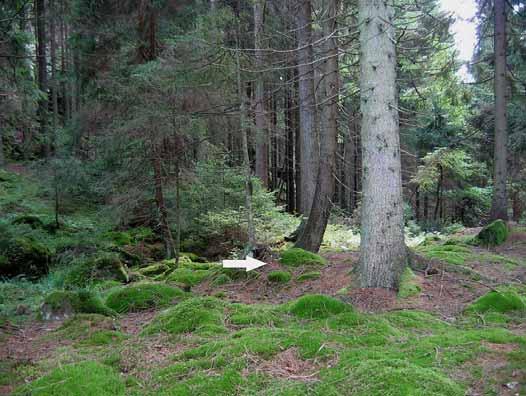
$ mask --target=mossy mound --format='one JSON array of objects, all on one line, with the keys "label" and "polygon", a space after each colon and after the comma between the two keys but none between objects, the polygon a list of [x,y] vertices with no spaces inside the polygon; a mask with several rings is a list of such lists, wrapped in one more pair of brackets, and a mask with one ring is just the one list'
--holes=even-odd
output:
[{"label": "mossy mound", "polygon": [[80,341],[79,344],[81,346],[103,346],[118,343],[122,341],[127,337],[124,334],[118,331],[108,330],[99,330],[92,333],[85,339]]},{"label": "mossy mound", "polygon": [[90,337],[93,333],[101,331],[114,331],[116,327],[115,322],[112,318],[98,314],[75,314],[74,316],[64,321],[63,324],[53,333],[58,337],[62,339],[78,340],[82,340]]},{"label": "mossy mound", "polygon": [[526,311],[526,301],[514,291],[510,290],[502,291],[491,291],[478,299],[468,307],[468,311],[483,312],[492,311],[502,313],[513,311]]},{"label": "mossy mound", "polygon": [[326,265],[326,260],[320,256],[314,253],[298,248],[291,248],[286,250],[281,254],[280,261],[282,264],[294,267],[305,265]]},{"label": "mossy mound", "polygon": [[301,297],[291,304],[290,308],[290,312],[295,315],[302,318],[310,318],[314,319],[319,318],[324,318],[344,312],[353,310],[351,306],[331,297],[323,295],[306,295]]},{"label": "mossy mound", "polygon": [[213,272],[207,269],[192,269],[183,267],[181,268],[177,268],[166,277],[166,282],[172,282],[185,288],[190,288],[200,283],[204,280],[211,276]]},{"label": "mossy mound", "polygon": [[508,228],[505,222],[499,219],[494,221],[483,228],[479,233],[476,238],[477,242],[481,245],[488,246],[496,246],[501,244],[505,242],[508,236],[509,232]]},{"label": "mossy mound", "polygon": [[420,247],[417,248],[417,252],[421,253],[427,258],[440,260],[455,265],[461,265],[465,264],[466,260],[469,260],[473,256],[471,249],[463,245],[458,245],[442,244],[440,245],[432,245]]},{"label": "mossy mound", "polygon": [[272,271],[267,275],[267,279],[271,282],[276,283],[287,283],[291,280],[292,276],[290,272],[282,271]]},{"label": "mossy mound", "polygon": [[421,292],[421,288],[417,281],[417,277],[409,267],[406,267],[401,277],[399,286],[398,297],[403,298],[407,298],[412,296],[417,295]]},{"label": "mossy mound", "polygon": [[114,280],[126,283],[130,281],[130,275],[126,264],[121,260],[119,254],[107,252],[91,257],[79,257],[70,263],[64,277],[64,284],[67,288],[86,287],[104,280]]},{"label": "mossy mound", "polygon": [[43,244],[29,237],[20,237],[12,238],[8,235],[4,234],[0,236],[0,277],[12,277],[22,275],[30,277],[38,277],[46,274],[49,270],[49,264],[52,254],[50,250]]},{"label": "mossy mound", "polygon": [[317,271],[311,271],[302,274],[298,276],[296,280],[299,282],[303,282],[320,278],[321,274],[321,272]]},{"label": "mossy mound", "polygon": [[169,305],[173,301],[178,298],[182,298],[186,295],[182,290],[162,284],[147,283],[128,286],[116,290],[108,294],[106,300],[106,304],[112,309],[119,313],[134,312],[144,310],[155,307],[161,307]]},{"label": "mossy mound", "polygon": [[107,316],[114,316],[116,312],[106,306],[101,299],[92,292],[83,290],[77,292],[69,291],[54,291],[46,296],[40,310],[41,317],[45,320],[61,320],[72,316],[77,313],[88,313],[99,314]]},{"label": "mossy mound", "polygon": [[45,376],[34,381],[27,385],[20,388],[13,393],[16,395],[55,396],[85,396],[89,395],[106,396],[117,396],[125,394],[125,385],[119,374],[110,367],[93,361],[87,361],[79,363],[57,367],[52,372]]},{"label": "mossy mound", "polygon": [[137,270],[138,273],[144,276],[153,277],[151,276],[161,275],[169,271],[170,271],[171,267],[164,263],[155,263],[148,266],[141,268]]},{"label": "mossy mound", "polygon": [[463,396],[465,392],[464,388],[436,370],[431,368],[425,368],[402,360],[392,359],[380,359],[378,360],[367,360],[360,362],[355,366],[350,369],[346,385],[353,390],[352,394],[374,396],[388,395],[421,396]]},{"label": "mossy mound", "polygon": [[159,332],[165,332],[173,334],[177,334],[197,331],[202,332],[221,333],[225,331],[223,323],[224,319],[224,304],[221,300],[211,297],[195,297],[184,301],[173,307],[159,314],[150,325],[147,326],[144,332],[146,334],[151,334]]}]

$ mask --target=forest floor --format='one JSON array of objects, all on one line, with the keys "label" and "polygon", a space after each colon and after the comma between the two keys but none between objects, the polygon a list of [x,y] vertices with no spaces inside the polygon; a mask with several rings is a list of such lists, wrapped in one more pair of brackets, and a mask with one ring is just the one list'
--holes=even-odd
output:
[{"label": "forest floor", "polygon": [[[158,309],[123,314],[109,322],[98,318],[80,319],[74,337],[64,333],[62,321],[46,322],[32,320],[21,325],[4,327],[1,331],[0,363],[7,380],[0,382],[0,394],[9,394],[17,387],[39,377],[57,367],[75,362],[92,361],[113,367],[125,386],[106,394],[124,394],[223,395],[235,394],[296,395],[304,394],[481,395],[518,395],[526,393],[526,321],[523,315],[499,313],[467,315],[464,310],[480,296],[503,285],[522,284],[526,278],[526,231],[517,227],[505,244],[493,250],[471,247],[459,272],[445,260],[434,260],[426,272],[417,272],[414,281],[420,291],[403,299],[393,292],[352,288],[353,271],[358,259],[358,253],[325,252],[328,265],[316,269],[320,276],[300,282],[296,280],[280,285],[267,280],[268,272],[284,269],[278,262],[271,262],[254,276],[218,286],[207,280],[192,289],[193,296],[217,296],[224,305],[217,331],[161,332],[145,335],[144,330],[160,314]],[[353,305],[352,314],[324,315],[320,318],[291,317],[288,312],[292,303],[305,294],[326,294]],[[50,381],[23,394],[61,394],[56,383]],[[301,267],[293,271],[293,280],[309,270]],[[414,394],[408,391],[420,381],[427,381]],[[108,338],[94,339],[94,334],[111,334]],[[391,393],[382,391],[393,385]],[[395,386],[392,381],[403,381]]]}]

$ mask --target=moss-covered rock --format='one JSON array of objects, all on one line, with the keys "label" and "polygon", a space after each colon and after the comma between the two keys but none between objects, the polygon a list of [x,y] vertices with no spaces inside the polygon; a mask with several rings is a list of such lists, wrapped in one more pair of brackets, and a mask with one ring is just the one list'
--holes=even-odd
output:
[{"label": "moss-covered rock", "polygon": [[61,326],[52,333],[59,339],[77,340],[75,341],[82,340],[88,337],[92,334],[99,331],[112,331],[116,330],[116,326],[114,318],[113,318],[98,314],[76,314],[73,316],[65,320]]},{"label": "moss-covered rock", "polygon": [[109,316],[115,315],[115,311],[107,307],[100,298],[90,291],[82,290],[77,292],[69,291],[54,291],[46,296],[40,310],[41,317],[45,320],[61,320],[72,316],[77,313],[91,313]]},{"label": "moss-covered rock", "polygon": [[306,272],[298,276],[296,280],[299,282],[303,282],[320,278],[321,274],[321,272],[317,271],[309,271],[311,272]]},{"label": "moss-covered rock", "polygon": [[505,242],[508,236],[509,232],[508,228],[506,224],[503,220],[498,219],[487,225],[480,231],[476,238],[479,244],[486,246],[496,246],[501,244]]},{"label": "moss-covered rock", "polygon": [[20,224],[24,224],[29,225],[32,229],[38,228],[42,228],[44,227],[44,223],[41,218],[35,215],[28,214],[24,214],[16,217],[12,222],[12,224],[18,225]]},{"label": "moss-covered rock", "polygon": [[347,311],[351,311],[352,309],[351,305],[346,304],[341,301],[331,297],[323,295],[305,295],[293,302],[290,307],[290,312],[295,315],[302,318],[324,318]]},{"label": "moss-covered rock", "polygon": [[326,265],[326,260],[320,256],[314,253],[298,248],[291,248],[286,250],[281,254],[280,261],[282,264],[294,267],[305,265]]},{"label": "moss-covered rock", "polygon": [[478,299],[468,307],[468,311],[481,312],[493,311],[503,313],[513,311],[526,311],[526,301],[513,290],[505,290],[499,291],[493,290]]},{"label": "moss-covered rock", "polygon": [[18,389],[13,393],[17,395],[50,396],[86,396],[90,395],[95,396],[114,396],[125,395],[125,385],[119,374],[110,367],[93,361],[86,361],[84,362],[61,366],[56,368],[48,374]]},{"label": "moss-covered rock", "polygon": [[49,248],[43,244],[29,237],[20,237],[12,238],[7,235],[0,235],[0,277],[10,277],[22,275],[30,277],[37,277],[46,274],[49,270],[49,265],[52,254]]},{"label": "moss-covered rock", "polygon": [[187,268],[183,267],[181,268],[177,268],[166,277],[166,281],[174,283],[182,287],[186,288],[190,288],[200,283],[204,280],[213,275],[213,272],[209,270],[194,270]]},{"label": "moss-covered rock", "polygon": [[120,258],[119,254],[111,252],[104,252],[95,256],[87,257],[80,257],[72,261],[69,265],[64,278],[64,283],[67,288],[86,287],[104,280],[114,280],[127,283],[130,281],[130,273],[125,263]]},{"label": "moss-covered rock", "polygon": [[107,306],[119,313],[140,311],[155,307],[163,307],[168,305],[177,299],[185,298],[185,294],[182,290],[162,284],[150,283],[144,283],[142,284],[132,285],[110,292],[106,299]]},{"label": "moss-covered rock", "polygon": [[170,271],[171,267],[166,264],[161,262],[162,263],[155,263],[145,267],[139,269],[137,272],[142,275],[152,277],[152,276],[161,275],[169,271]]},{"label": "moss-covered rock", "polygon": [[145,334],[152,334],[158,332],[165,332],[173,334],[177,334],[196,331],[216,333],[226,331],[223,324],[224,318],[224,304],[221,300],[210,297],[196,297],[183,301],[174,307],[159,314],[145,330]]},{"label": "moss-covered rock", "polygon": [[287,283],[291,280],[292,276],[290,272],[284,271],[271,271],[267,276],[267,277],[270,282],[277,283]]},{"label": "moss-covered rock", "polygon": [[401,277],[399,287],[398,296],[401,298],[407,298],[412,296],[417,295],[421,292],[421,286],[418,284],[416,275],[413,272],[409,267],[406,267]]}]

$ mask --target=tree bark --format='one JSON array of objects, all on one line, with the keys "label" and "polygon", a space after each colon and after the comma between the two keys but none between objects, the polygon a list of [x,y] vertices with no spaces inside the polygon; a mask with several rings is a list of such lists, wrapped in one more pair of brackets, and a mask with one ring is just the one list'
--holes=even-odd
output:
[{"label": "tree bark", "polygon": [[406,264],[407,253],[404,241],[400,145],[396,77],[396,63],[394,21],[394,8],[383,0],[359,0],[359,18],[361,53],[360,72],[361,110],[363,119],[361,125],[363,169],[362,184],[363,192],[362,196],[360,278],[361,286],[394,289],[398,287],[400,276]]},{"label": "tree bark", "polygon": [[299,87],[300,134],[298,145],[300,149],[299,153],[300,168],[299,205],[298,209],[303,214],[307,216],[312,205],[315,192],[319,160],[319,148],[316,124],[316,106],[314,82],[314,58],[312,44],[312,13],[310,0],[298,0],[296,14],[297,43],[299,48],[297,52]]},{"label": "tree bark", "polygon": [[329,39],[326,39],[325,53],[328,58],[325,63],[325,74],[324,78],[325,94],[325,105],[323,113],[323,122],[325,133],[321,135],[320,161],[314,198],[307,222],[295,246],[317,253],[321,245],[329,217],[332,205],[331,200],[333,196],[335,185],[334,173],[335,175],[338,125],[337,123],[338,111],[339,86],[338,51],[337,38],[333,36],[336,28],[336,19],[338,7],[338,0],[328,0],[327,20],[324,33],[326,37],[332,35]]},{"label": "tree bark", "polygon": [[56,0],[49,0],[50,18],[50,47],[51,69],[51,81],[52,103],[52,121],[51,142],[51,146],[54,150],[58,123],[58,87],[56,57],[56,21],[57,13]]},{"label": "tree bark", "polygon": [[269,187],[268,152],[268,146],[267,142],[268,138],[268,119],[265,108],[264,75],[262,71],[264,64],[262,45],[263,24],[264,16],[265,0],[255,0],[253,8],[254,18],[254,33],[256,70],[258,71],[254,97],[255,107],[256,147],[255,146],[256,158],[255,170],[257,176],[265,187]]},{"label": "tree bark", "polygon": [[161,231],[165,248],[165,254],[167,259],[174,257],[175,251],[174,243],[168,220],[168,214],[164,197],[164,187],[162,171],[162,166],[160,154],[157,149],[154,148],[152,155],[152,164],[154,172],[155,199],[159,213],[159,219]]},{"label": "tree bark", "polygon": [[508,205],[507,188],[506,184],[507,180],[507,145],[508,141],[507,124],[507,103],[506,92],[507,88],[506,75],[506,4],[505,0],[494,0],[494,14],[495,35],[494,33],[495,69],[494,87],[495,95],[495,131],[494,154],[494,182],[492,202],[490,217],[493,220],[497,219],[508,220]]},{"label": "tree bark", "polygon": [[38,106],[38,110],[39,130],[41,139],[43,139],[43,152],[46,157],[49,155],[49,138],[47,134],[48,121],[47,117],[48,95],[48,84],[46,50],[47,39],[46,36],[46,11],[45,0],[35,0],[36,32],[37,47],[36,51],[38,75],[38,86],[43,96],[39,99]]}]

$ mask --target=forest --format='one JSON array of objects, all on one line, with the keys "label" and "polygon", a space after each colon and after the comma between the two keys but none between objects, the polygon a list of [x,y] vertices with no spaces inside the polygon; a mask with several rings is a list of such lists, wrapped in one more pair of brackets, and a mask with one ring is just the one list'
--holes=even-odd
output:
[{"label": "forest", "polygon": [[[469,396],[526,394],[526,2],[517,0],[16,0],[0,0],[0,394],[50,396],[168,395]],[[473,29],[472,40],[460,27]]]}]

